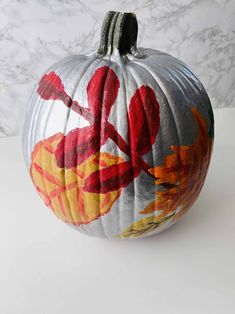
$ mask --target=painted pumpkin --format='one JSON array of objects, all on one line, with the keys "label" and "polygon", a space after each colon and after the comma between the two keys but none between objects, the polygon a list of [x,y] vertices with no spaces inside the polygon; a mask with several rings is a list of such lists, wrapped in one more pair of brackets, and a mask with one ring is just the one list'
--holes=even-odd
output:
[{"label": "painted pumpkin", "polygon": [[136,47],[137,33],[137,21],[134,14],[109,11],[106,16],[102,26],[100,47],[98,51],[88,56],[82,55],[71,56],[55,64],[44,74],[31,97],[26,114],[23,139],[24,156],[34,185],[46,205],[50,207],[57,217],[80,231],[93,236],[127,238],[145,237],[160,232],[175,223],[192,205],[198,196],[203,185],[209,165],[213,142],[213,113],[207,93],[198,79],[184,63],[168,54],[154,50]]}]

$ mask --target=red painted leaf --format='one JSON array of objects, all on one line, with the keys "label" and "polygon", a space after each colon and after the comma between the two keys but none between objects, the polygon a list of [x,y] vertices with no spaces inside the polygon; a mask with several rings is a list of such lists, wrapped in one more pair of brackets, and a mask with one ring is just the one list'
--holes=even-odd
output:
[{"label": "red painted leaf", "polygon": [[140,156],[146,153],[150,150],[152,145],[155,141],[156,137],[159,127],[160,120],[159,113],[159,104],[157,100],[154,92],[152,88],[148,86],[142,86],[137,89],[130,102],[128,114],[129,126],[129,139],[131,150],[132,156],[138,155]]},{"label": "red painted leaf", "polygon": [[99,148],[103,145],[107,138],[104,138],[96,128],[92,126],[88,126],[83,128],[78,128],[71,131],[64,137],[58,145],[56,150],[55,155],[57,161],[57,165],[62,168],[64,167],[68,168],[75,167],[85,161],[89,157],[101,149]]},{"label": "red painted leaf", "polygon": [[134,178],[138,176],[140,169],[134,168],[130,161],[125,161],[127,162],[122,162],[118,164],[115,164],[106,168],[101,169],[92,173],[85,181],[84,190],[89,192],[98,193],[105,193],[119,189],[127,186]]},{"label": "red painted leaf", "polygon": [[39,83],[37,90],[38,93],[41,97],[42,98],[46,100],[52,99],[55,100],[57,99],[63,95],[67,96],[66,95],[64,91],[64,87],[60,78],[55,72],[50,72],[49,74],[45,74],[41,79]]},{"label": "red painted leaf", "polygon": [[91,79],[87,87],[87,91],[89,108],[97,120],[101,120],[101,114],[103,114],[102,120],[106,120],[110,112],[111,108],[114,103],[118,93],[119,86],[120,86],[118,78],[114,71],[110,67],[104,66],[97,69]]}]

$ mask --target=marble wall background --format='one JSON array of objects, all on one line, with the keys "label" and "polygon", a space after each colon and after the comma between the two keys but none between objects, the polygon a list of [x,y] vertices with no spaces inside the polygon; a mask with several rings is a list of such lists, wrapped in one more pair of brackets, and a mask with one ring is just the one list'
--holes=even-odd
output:
[{"label": "marble wall background", "polygon": [[213,107],[230,107],[235,106],[235,0],[121,0],[117,1],[113,0],[0,0],[0,136],[7,136],[17,134],[21,132],[25,108],[33,86],[46,68],[56,61],[68,55],[87,51],[98,46],[101,23],[104,15],[108,10],[129,11],[135,12],[139,21],[139,30],[138,45],[158,49],[172,54],[188,63],[200,78],[207,90],[212,101]]}]

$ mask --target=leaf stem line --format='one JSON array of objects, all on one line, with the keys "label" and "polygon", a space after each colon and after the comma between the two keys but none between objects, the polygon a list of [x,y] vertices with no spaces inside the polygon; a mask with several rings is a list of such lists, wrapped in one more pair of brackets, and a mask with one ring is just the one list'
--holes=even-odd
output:
[{"label": "leaf stem line", "polygon": [[[117,131],[113,125],[108,121],[106,119],[105,124],[105,132],[107,132],[109,138],[118,146],[120,150],[126,154],[131,160],[134,166],[142,170],[146,173],[151,177],[152,177],[156,180],[157,179],[154,175],[149,172],[150,167],[151,168],[149,164],[147,163],[139,156],[132,154],[130,147],[123,138]],[[63,101],[66,106],[74,111],[80,115],[87,121],[88,121],[90,125],[94,125],[92,124],[97,123],[100,121],[96,121],[93,115],[88,108],[86,108],[82,106],[75,100],[73,100],[64,90],[64,93],[59,92],[58,94],[58,98]]]}]

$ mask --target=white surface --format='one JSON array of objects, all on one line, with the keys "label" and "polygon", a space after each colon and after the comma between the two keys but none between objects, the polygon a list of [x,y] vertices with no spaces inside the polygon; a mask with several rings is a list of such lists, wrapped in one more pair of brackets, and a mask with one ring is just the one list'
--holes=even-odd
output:
[{"label": "white surface", "polygon": [[206,183],[198,200],[189,213],[173,227],[154,237],[142,240],[107,240],[90,238],[68,227],[57,219],[49,209],[45,207],[33,188],[23,163],[19,137],[14,137],[0,140],[0,171],[1,175],[0,188],[1,208],[0,231],[0,314],[72,314],[83,313],[118,314],[122,313],[197,314],[235,314],[235,194],[234,190],[235,168],[234,164],[235,146],[235,109],[224,109],[215,111],[216,125],[216,138],[212,161]]},{"label": "white surface", "polygon": [[0,136],[18,134],[22,124],[24,109],[34,85],[45,70],[53,63],[71,54],[84,53],[88,50],[98,48],[101,25],[104,15],[109,10],[135,12],[139,22],[138,46],[156,49],[172,54],[185,62],[196,72],[209,93],[213,106],[218,107],[235,106],[235,11],[235,0],[229,0],[98,0],[12,0],[1,0],[0,5]]}]

